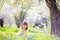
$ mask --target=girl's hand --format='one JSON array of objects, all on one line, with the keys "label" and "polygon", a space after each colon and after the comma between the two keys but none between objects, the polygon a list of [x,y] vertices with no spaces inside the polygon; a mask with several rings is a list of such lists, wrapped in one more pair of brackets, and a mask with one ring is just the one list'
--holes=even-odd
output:
[{"label": "girl's hand", "polygon": [[18,35],[18,36],[22,36],[24,34],[21,33],[19,34]]},{"label": "girl's hand", "polygon": [[29,35],[26,35],[27,38],[33,38]]}]

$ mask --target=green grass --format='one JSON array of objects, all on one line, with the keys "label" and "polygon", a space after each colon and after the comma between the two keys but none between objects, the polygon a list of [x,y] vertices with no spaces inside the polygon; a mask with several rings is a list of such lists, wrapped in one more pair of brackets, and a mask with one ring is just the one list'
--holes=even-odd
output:
[{"label": "green grass", "polygon": [[5,27],[0,27],[0,31],[7,32],[18,32],[18,28],[17,27],[13,27],[3,26]]},{"label": "green grass", "polygon": [[20,30],[16,27],[12,27],[4,26],[6,27],[1,28],[3,27],[0,27],[0,40],[59,40],[60,38],[54,35],[51,35],[50,33],[50,29],[49,28],[45,29],[41,28],[32,28],[34,27],[29,28],[28,32],[30,32],[27,34],[31,36],[31,38],[26,38],[26,36],[25,35],[19,36],[17,36],[17,34],[19,31]]}]

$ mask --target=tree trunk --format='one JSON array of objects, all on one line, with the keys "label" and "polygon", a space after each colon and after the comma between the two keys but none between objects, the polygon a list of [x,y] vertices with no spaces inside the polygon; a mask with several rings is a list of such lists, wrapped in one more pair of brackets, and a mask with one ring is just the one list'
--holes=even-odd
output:
[{"label": "tree trunk", "polygon": [[22,9],[19,15],[19,19],[17,20],[17,24],[20,29],[21,22],[22,23],[23,22],[26,14],[27,13],[22,10],[24,9]]},{"label": "tree trunk", "polygon": [[25,15],[26,13],[22,10],[20,14],[20,25],[22,23],[25,17]]},{"label": "tree trunk", "polygon": [[56,34],[56,35],[60,36],[60,11],[58,9],[56,5],[56,0],[46,0],[46,3],[47,5],[50,9],[51,21],[51,32],[52,34]]},{"label": "tree trunk", "polygon": [[0,18],[0,26],[3,27],[3,18]]}]

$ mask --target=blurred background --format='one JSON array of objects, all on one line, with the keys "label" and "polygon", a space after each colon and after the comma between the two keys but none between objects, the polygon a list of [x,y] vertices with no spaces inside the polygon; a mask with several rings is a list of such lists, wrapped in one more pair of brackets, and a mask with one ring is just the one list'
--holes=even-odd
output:
[{"label": "blurred background", "polygon": [[[20,25],[25,22],[29,23],[28,24],[29,30],[28,31],[30,32],[29,35],[33,35],[34,39],[25,39],[27,40],[35,40],[36,35],[37,36],[36,40],[51,40],[49,39],[55,40],[59,40],[60,34],[60,30],[59,32],[60,28],[60,13],[59,15],[60,11],[60,0],[0,0],[0,24],[1,28],[0,29],[2,33],[0,33],[1,34],[0,37],[2,35],[1,40],[3,40],[4,37],[6,40],[11,40],[9,39],[14,40],[17,40],[15,39],[10,36],[11,38],[10,39],[5,38],[2,34],[5,32],[8,31],[6,32],[11,32],[9,31],[14,32],[19,33],[17,32],[19,32]],[[24,40],[25,38],[24,39],[24,35],[23,37],[18,37],[20,38],[16,37],[18,40]],[[53,35],[52,38],[49,36]],[[9,35],[11,34],[9,33],[8,33]],[[13,34],[16,35],[15,33]],[[9,29],[11,30],[8,30]],[[12,31],[13,30],[15,31]],[[37,33],[34,33],[35,32]]]}]

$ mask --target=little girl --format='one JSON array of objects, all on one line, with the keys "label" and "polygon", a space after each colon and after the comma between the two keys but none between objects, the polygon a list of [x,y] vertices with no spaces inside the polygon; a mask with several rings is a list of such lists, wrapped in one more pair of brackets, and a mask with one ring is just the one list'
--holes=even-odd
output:
[{"label": "little girl", "polygon": [[28,23],[27,22],[23,22],[20,27],[18,36],[20,36],[24,35],[28,38],[33,38],[29,35],[28,34]]},{"label": "little girl", "polygon": [[28,34],[28,23],[27,22],[23,22],[20,26],[19,32],[18,36],[19,34],[19,36],[26,35]]}]

